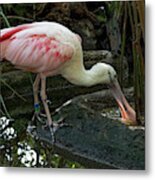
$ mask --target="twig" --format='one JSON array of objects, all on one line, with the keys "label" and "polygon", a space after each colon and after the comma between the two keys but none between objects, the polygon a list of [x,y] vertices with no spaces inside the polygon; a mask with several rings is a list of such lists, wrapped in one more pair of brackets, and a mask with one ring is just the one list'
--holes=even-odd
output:
[{"label": "twig", "polygon": [[1,82],[6,86],[15,94],[21,99],[26,102],[27,100],[24,98],[18,93],[9,85],[4,81],[5,80],[0,79]]},{"label": "twig", "polygon": [[10,24],[7,18],[3,12],[2,7],[0,7],[0,14],[3,18],[7,26],[10,27]]},{"label": "twig", "polygon": [[3,107],[7,117],[10,119],[12,119],[9,113],[10,112],[8,112],[3,99],[2,95],[0,95],[0,101]]},{"label": "twig", "polygon": [[6,16],[7,19],[19,19],[20,20],[32,22],[34,20],[32,19],[19,16]]}]

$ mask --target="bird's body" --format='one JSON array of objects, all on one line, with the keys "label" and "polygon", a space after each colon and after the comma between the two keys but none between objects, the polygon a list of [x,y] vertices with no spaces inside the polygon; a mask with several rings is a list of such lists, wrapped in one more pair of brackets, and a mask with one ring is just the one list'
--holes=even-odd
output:
[{"label": "bird's body", "polygon": [[[46,101],[45,103],[46,97],[45,89],[46,85],[45,81],[47,76],[52,76],[60,74],[69,81],[74,84],[82,86],[91,86],[97,84],[111,84],[116,77],[116,73],[114,69],[109,65],[102,63],[98,63],[91,68],[90,70],[86,70],[83,64],[83,55],[80,36],[76,34],[64,26],[60,24],[52,22],[41,22],[37,23],[27,24],[11,28],[1,30],[0,43],[1,46],[0,59],[5,59],[10,62],[18,68],[38,74],[38,75],[34,84],[34,102],[36,106],[39,102],[37,95],[38,91],[38,87],[41,79],[41,94],[44,106],[48,118],[50,122],[51,120],[49,111]],[[124,107],[118,103],[121,110],[125,111]],[[127,115],[123,115],[127,120]],[[136,122],[134,118],[133,124]],[[127,105],[130,109],[129,105]]]},{"label": "bird's body", "polygon": [[[2,30],[1,34],[3,42],[5,40],[4,46],[2,45],[2,50],[1,57],[6,59],[16,66],[22,69],[33,72],[38,73],[42,73],[46,75],[56,74],[60,73],[59,70],[64,63],[69,61],[76,56],[76,48],[80,48],[80,42],[77,35],[71,32],[70,30],[59,24],[55,23],[41,22],[43,23],[36,23],[18,26],[18,27],[7,29]],[[5,38],[2,37],[5,35]]]}]

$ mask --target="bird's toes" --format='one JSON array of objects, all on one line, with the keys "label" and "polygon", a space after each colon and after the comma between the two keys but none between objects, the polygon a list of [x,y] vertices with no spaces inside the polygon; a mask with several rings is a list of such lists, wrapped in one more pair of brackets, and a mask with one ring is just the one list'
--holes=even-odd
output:
[{"label": "bird's toes", "polygon": [[72,126],[70,125],[69,124],[65,122],[65,117],[62,117],[58,120],[56,121],[58,122],[54,123],[54,125],[57,129],[63,127]]},{"label": "bird's toes", "polygon": [[46,124],[42,125],[42,128],[45,129],[49,130],[49,128],[52,133],[52,135],[55,133],[60,126],[58,123],[56,123],[48,124],[46,121]]},{"label": "bird's toes", "polygon": [[42,124],[45,124],[46,122],[46,115],[39,112],[35,112],[32,118],[32,121],[36,121],[36,120]]},{"label": "bird's toes", "polygon": [[50,133],[52,140],[53,144],[55,141],[55,136],[54,136],[57,130],[62,127],[71,126],[69,124],[65,123],[64,119],[65,120],[64,116],[63,118],[62,116],[58,121],[55,122],[55,121],[50,124],[47,122],[45,126],[44,124],[42,127],[45,131],[46,130],[50,131]]},{"label": "bird's toes", "polygon": [[31,122],[30,121],[27,127],[26,132],[32,136],[33,137],[37,137],[36,128],[36,126],[34,124],[33,126]]}]

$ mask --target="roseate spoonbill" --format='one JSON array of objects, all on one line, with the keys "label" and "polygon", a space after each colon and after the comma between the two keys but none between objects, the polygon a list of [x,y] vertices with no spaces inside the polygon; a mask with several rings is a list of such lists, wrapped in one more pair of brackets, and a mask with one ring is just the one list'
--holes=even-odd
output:
[{"label": "roseate spoonbill", "polygon": [[76,85],[89,87],[98,84],[107,84],[115,98],[120,108],[122,118],[122,122],[126,124],[136,125],[137,124],[135,111],[132,108],[128,103],[120,88],[119,84],[117,80],[116,73],[113,67],[107,64],[103,63],[98,63],[91,68],[90,70],[86,70],[83,64],[83,55],[80,36],[70,30],[66,27],[60,24],[53,22],[35,22],[35,23],[20,25],[16,27],[2,29],[0,35],[0,45],[1,47],[0,58],[9,61],[18,68],[23,69],[21,70],[32,72],[37,74],[33,87],[34,95],[34,103],[35,113],[39,113],[39,102],[38,95],[39,85],[41,81],[41,98],[43,103],[49,127],[52,123],[52,120],[47,102],[46,89],[46,77],[60,74],[70,82]]}]

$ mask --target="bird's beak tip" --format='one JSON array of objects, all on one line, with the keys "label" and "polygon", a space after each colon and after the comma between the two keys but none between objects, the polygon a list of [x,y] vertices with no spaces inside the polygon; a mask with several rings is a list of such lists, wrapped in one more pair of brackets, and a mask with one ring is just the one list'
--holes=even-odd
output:
[{"label": "bird's beak tip", "polygon": [[115,81],[114,81],[112,85],[110,87],[112,93],[117,102],[120,109],[122,118],[121,119],[122,122],[127,125],[133,125],[133,126],[137,125],[136,114],[133,108],[130,106],[121,90],[121,89],[117,80]]},{"label": "bird's beak tip", "polygon": [[126,119],[122,118],[121,121],[122,123],[128,126],[137,126],[138,124],[136,120],[130,119]]}]

